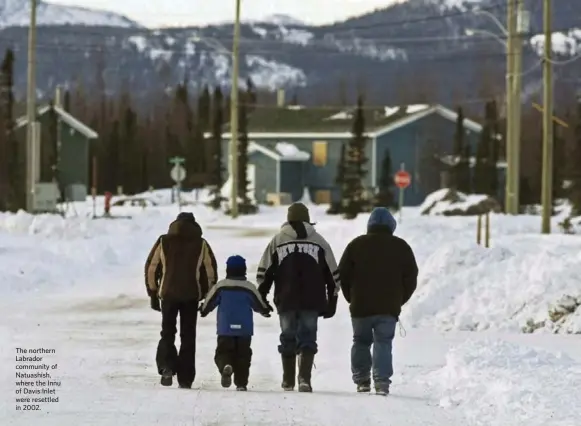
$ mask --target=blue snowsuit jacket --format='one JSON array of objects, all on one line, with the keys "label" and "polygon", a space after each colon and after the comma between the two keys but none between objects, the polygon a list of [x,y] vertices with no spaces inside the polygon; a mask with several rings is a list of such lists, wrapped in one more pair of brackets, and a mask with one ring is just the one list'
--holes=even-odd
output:
[{"label": "blue snowsuit jacket", "polygon": [[244,278],[238,279],[228,278],[220,281],[210,289],[200,310],[202,316],[206,316],[218,306],[217,323],[217,335],[222,336],[252,336],[254,330],[253,311],[263,314],[269,314],[269,309],[258,292],[255,285]]}]

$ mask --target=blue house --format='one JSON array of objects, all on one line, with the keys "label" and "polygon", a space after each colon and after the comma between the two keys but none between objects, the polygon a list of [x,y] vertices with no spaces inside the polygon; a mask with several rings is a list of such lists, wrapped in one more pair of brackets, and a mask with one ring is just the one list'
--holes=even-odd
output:
[{"label": "blue house", "polygon": [[[343,146],[347,144],[352,136],[353,108],[345,109],[312,108],[296,106],[273,107],[258,108],[250,115],[248,124],[249,152],[249,162],[252,166],[256,200],[260,203],[265,203],[277,198],[293,201],[300,200],[306,187],[313,201],[322,205],[340,200],[340,191],[336,184],[337,172]],[[456,112],[441,105],[409,105],[365,109],[365,123],[368,140],[365,151],[368,172],[364,183],[368,197],[376,192],[382,176],[382,166],[387,153],[391,156],[392,174],[403,167],[412,177],[411,185],[405,191],[404,204],[409,207],[421,204],[428,193],[447,186],[447,171],[449,167],[444,160],[452,155],[457,117]],[[474,154],[482,126],[470,119],[464,119],[465,139]],[[227,164],[230,133],[223,133],[224,164]]]}]

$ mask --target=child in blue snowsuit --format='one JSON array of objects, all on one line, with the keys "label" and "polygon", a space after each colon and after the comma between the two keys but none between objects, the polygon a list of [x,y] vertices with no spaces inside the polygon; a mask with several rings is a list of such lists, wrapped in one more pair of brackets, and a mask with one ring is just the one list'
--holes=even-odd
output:
[{"label": "child in blue snowsuit", "polygon": [[253,332],[253,310],[269,318],[272,308],[264,301],[253,284],[246,279],[246,260],[240,256],[230,256],[226,264],[226,278],[211,288],[200,310],[202,318],[206,316],[218,306],[217,323],[217,346],[214,359],[220,373],[222,386],[226,388],[231,387],[233,374],[234,383],[238,391],[246,391],[247,387],[252,354],[251,343]]}]

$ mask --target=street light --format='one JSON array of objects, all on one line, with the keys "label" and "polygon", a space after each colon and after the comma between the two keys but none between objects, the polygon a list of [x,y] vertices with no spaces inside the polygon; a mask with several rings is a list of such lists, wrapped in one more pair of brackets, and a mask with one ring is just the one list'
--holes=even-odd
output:
[{"label": "street light", "polygon": [[[496,34],[485,30],[466,29],[466,35],[484,34],[492,37],[501,43],[505,48],[507,59],[506,86],[506,119],[507,123],[506,138],[506,155],[507,165],[505,195],[505,211],[510,214],[518,214],[519,210],[520,176],[521,95],[522,87],[522,52],[523,36],[529,32],[530,22],[530,14],[524,10],[524,0],[508,0],[508,29],[504,27],[498,18],[493,14],[485,10],[477,9],[473,10],[474,14],[486,16],[497,26],[506,39],[504,40]],[[517,6],[516,15],[513,7],[516,1]]]},{"label": "street light", "polygon": [[230,114],[230,131],[231,135],[229,147],[229,156],[231,184],[231,207],[230,209],[232,218],[237,218],[239,213],[238,204],[238,118],[239,101],[238,99],[239,61],[240,21],[241,0],[236,0],[236,10],[234,28],[233,46],[231,52],[227,49],[216,40],[210,39],[206,39],[196,36],[192,39],[195,41],[200,41],[217,50],[224,54],[231,55],[232,61],[232,75],[230,105],[231,109]]}]

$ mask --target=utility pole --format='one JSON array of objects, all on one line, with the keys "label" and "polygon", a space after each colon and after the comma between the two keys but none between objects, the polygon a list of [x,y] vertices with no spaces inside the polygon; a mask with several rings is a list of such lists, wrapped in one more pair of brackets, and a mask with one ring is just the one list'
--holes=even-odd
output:
[{"label": "utility pole", "polygon": [[236,0],[236,11],[234,27],[234,34],[232,52],[232,75],[231,94],[230,131],[231,135],[230,146],[230,172],[232,185],[231,190],[231,213],[233,219],[238,217],[238,164],[238,141],[239,137],[238,132],[239,122],[238,124],[239,98],[239,91],[238,87],[239,73],[239,50],[240,28],[240,16],[241,0]]},{"label": "utility pole", "polygon": [[514,114],[512,127],[513,133],[513,167],[512,165],[513,180],[512,187],[514,195],[512,199],[511,213],[515,215],[519,214],[520,208],[520,174],[521,140],[521,132],[522,76],[523,48],[524,35],[529,31],[528,26],[528,15],[525,14],[524,5],[524,0],[517,0],[516,17],[516,35],[513,47],[514,51],[513,102],[513,110]]},{"label": "utility pole", "polygon": [[553,96],[552,65],[551,61],[552,53],[552,13],[551,9],[552,5],[551,0],[543,0],[543,7],[544,31],[544,43],[543,84],[543,146],[542,187],[541,201],[542,203],[542,228],[541,232],[544,234],[550,234],[551,230],[552,202],[553,170],[553,125],[552,121],[553,105]]},{"label": "utility pole", "polygon": [[28,47],[27,90],[27,122],[26,145],[26,210],[32,213],[34,206],[35,176],[35,141],[36,103],[36,22],[37,0],[30,0],[30,17]]},{"label": "utility pole", "polygon": [[507,33],[506,56],[507,61],[506,66],[506,138],[506,158],[507,162],[505,196],[505,212],[508,214],[515,214],[513,209],[515,196],[514,179],[514,159],[515,155],[514,132],[514,124],[515,120],[514,111],[514,75],[515,51],[514,47],[515,41],[516,24],[515,4],[516,0],[507,0]]}]

